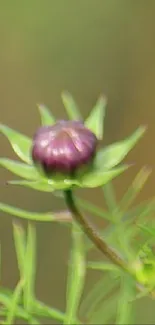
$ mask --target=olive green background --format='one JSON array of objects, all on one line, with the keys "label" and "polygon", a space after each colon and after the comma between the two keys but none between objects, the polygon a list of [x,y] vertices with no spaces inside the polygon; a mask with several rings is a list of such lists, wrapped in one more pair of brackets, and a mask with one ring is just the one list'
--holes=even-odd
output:
[{"label": "olive green background", "polygon": [[[85,118],[99,95],[103,92],[108,98],[105,130],[104,145],[130,135],[140,124],[147,124],[149,128],[146,135],[128,157],[127,161],[137,163],[133,168],[115,181],[118,199],[122,195],[137,171],[144,164],[154,167],[155,159],[155,148],[154,144],[155,128],[155,0],[50,0],[4,1],[0,0],[0,121],[28,135],[32,136],[39,124],[39,116],[36,103],[45,103],[58,118],[65,118],[65,112],[60,97],[61,91],[65,89],[70,90],[78,103]],[[37,226],[38,234],[38,258],[36,291],[40,299],[59,308],[65,308],[65,295],[68,254],[70,243],[69,232],[63,226],[40,222]],[[0,185],[1,201],[27,209],[38,211],[58,210],[65,207],[62,200],[51,195],[16,187],[6,186],[5,181],[14,177],[1,168],[0,173]],[[18,278],[17,268],[13,243],[11,217],[1,213],[0,224],[0,240],[2,244],[2,283],[13,288]],[[144,300],[139,305],[139,321],[154,323],[155,313],[153,313],[154,303]],[[79,192],[80,194],[102,207],[103,199],[101,191],[97,190]],[[0,156],[15,157],[6,139],[0,135]],[[139,199],[140,200],[155,194],[154,172]],[[99,220],[98,225],[103,226],[105,221]],[[92,281],[97,280],[97,275],[91,277]]]}]

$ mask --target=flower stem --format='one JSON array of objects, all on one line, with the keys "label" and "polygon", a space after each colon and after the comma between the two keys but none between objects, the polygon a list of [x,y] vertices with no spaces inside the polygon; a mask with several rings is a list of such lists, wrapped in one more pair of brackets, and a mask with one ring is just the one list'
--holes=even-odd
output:
[{"label": "flower stem", "polygon": [[75,202],[72,190],[66,190],[64,193],[67,206],[73,217],[78,223],[82,228],[82,229],[87,236],[100,251],[109,259],[115,264],[120,267],[124,270],[129,272],[130,274],[132,270],[129,270],[128,266],[116,252],[107,244],[94,227],[94,226],[90,224],[89,220],[81,214],[81,213],[78,209]]}]

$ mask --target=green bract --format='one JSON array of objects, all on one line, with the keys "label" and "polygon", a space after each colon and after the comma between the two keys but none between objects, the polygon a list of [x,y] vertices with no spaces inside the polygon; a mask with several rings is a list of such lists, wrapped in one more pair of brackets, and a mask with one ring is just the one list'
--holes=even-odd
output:
[{"label": "green bract", "polygon": [[[73,177],[64,175],[56,175],[48,178],[43,174],[39,172],[33,163],[31,157],[32,140],[28,137],[2,124],[0,126],[0,130],[8,139],[13,149],[22,162],[3,158],[0,159],[0,165],[23,179],[24,180],[15,180],[8,182],[12,184],[20,185],[41,191],[51,192],[57,190],[65,190],[74,187],[92,188],[102,186],[120,174],[129,167],[126,165],[119,165],[124,158],[142,136],[145,130],[145,126],[140,126],[132,135],[124,140],[100,149],[97,152],[91,167],[85,169],[81,172],[77,172],[76,176]],[[93,132],[100,141],[103,136],[103,129],[106,103],[106,99],[101,95],[85,122],[85,126]],[[68,92],[62,92],[62,100],[70,120],[81,120],[82,118],[77,106],[72,97]],[[57,122],[54,117],[44,105],[38,105],[41,119],[41,125],[52,125]]]}]

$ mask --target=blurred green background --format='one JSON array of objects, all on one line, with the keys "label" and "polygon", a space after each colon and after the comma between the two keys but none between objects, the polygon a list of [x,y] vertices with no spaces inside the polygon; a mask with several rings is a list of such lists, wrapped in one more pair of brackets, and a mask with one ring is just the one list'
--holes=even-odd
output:
[{"label": "blurred green background", "polygon": [[[61,91],[65,89],[71,92],[79,105],[85,118],[99,95],[103,92],[108,98],[104,143],[107,144],[127,136],[131,133],[141,124],[148,124],[149,128],[146,135],[128,157],[127,161],[136,162],[136,166],[115,181],[118,199],[122,195],[137,171],[144,164],[154,166],[155,160],[154,136],[155,110],[155,4],[155,0],[73,0],[37,0],[15,1],[0,1],[0,121],[28,135],[32,136],[39,124],[39,116],[36,103],[45,103],[58,118],[66,116],[60,97]],[[66,273],[70,242],[69,233],[63,226],[46,223],[37,224],[38,230],[38,259],[36,291],[40,299],[59,308],[65,308]],[[1,201],[27,209],[38,211],[58,210],[64,207],[63,201],[49,194],[45,194],[16,187],[5,186],[5,181],[13,176],[1,168],[0,177]],[[15,285],[18,276],[12,234],[11,216],[1,214],[0,223],[0,239],[2,243],[2,278],[3,284],[11,287]],[[139,303],[140,322],[154,322],[153,307],[150,301],[145,301],[143,305]],[[103,203],[102,193],[97,190],[79,192],[80,194],[102,207]],[[0,140],[1,156],[15,157],[6,139],[1,135]],[[154,173],[140,196],[139,201],[152,195],[154,195]],[[100,220],[97,225],[104,226],[104,221]]]}]

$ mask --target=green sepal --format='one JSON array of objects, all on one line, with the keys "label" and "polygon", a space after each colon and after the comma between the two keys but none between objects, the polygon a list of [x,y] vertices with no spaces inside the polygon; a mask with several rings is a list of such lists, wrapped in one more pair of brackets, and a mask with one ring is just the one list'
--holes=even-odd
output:
[{"label": "green sepal", "polygon": [[114,167],[120,163],[135,145],[138,141],[143,135],[146,129],[146,127],[144,126],[140,126],[132,135],[124,140],[110,145],[98,151],[96,155],[95,162],[96,167],[99,168],[104,169],[102,168],[109,169],[110,169]]},{"label": "green sepal", "polygon": [[0,124],[0,132],[1,132],[6,136],[10,143],[14,151],[20,159],[27,163],[31,164],[32,162],[31,156],[31,152],[32,140],[28,137],[2,124]]},{"label": "green sepal", "polygon": [[39,104],[37,105],[39,110],[41,121],[42,126],[46,126],[55,124],[56,122],[55,118],[54,117],[47,107],[46,106],[42,104]]},{"label": "green sepal", "polygon": [[105,107],[106,108],[107,101],[105,97],[101,96],[98,100],[96,104],[92,110],[90,114],[86,120],[85,122],[85,126],[93,132],[100,141],[103,137],[104,127]]}]

